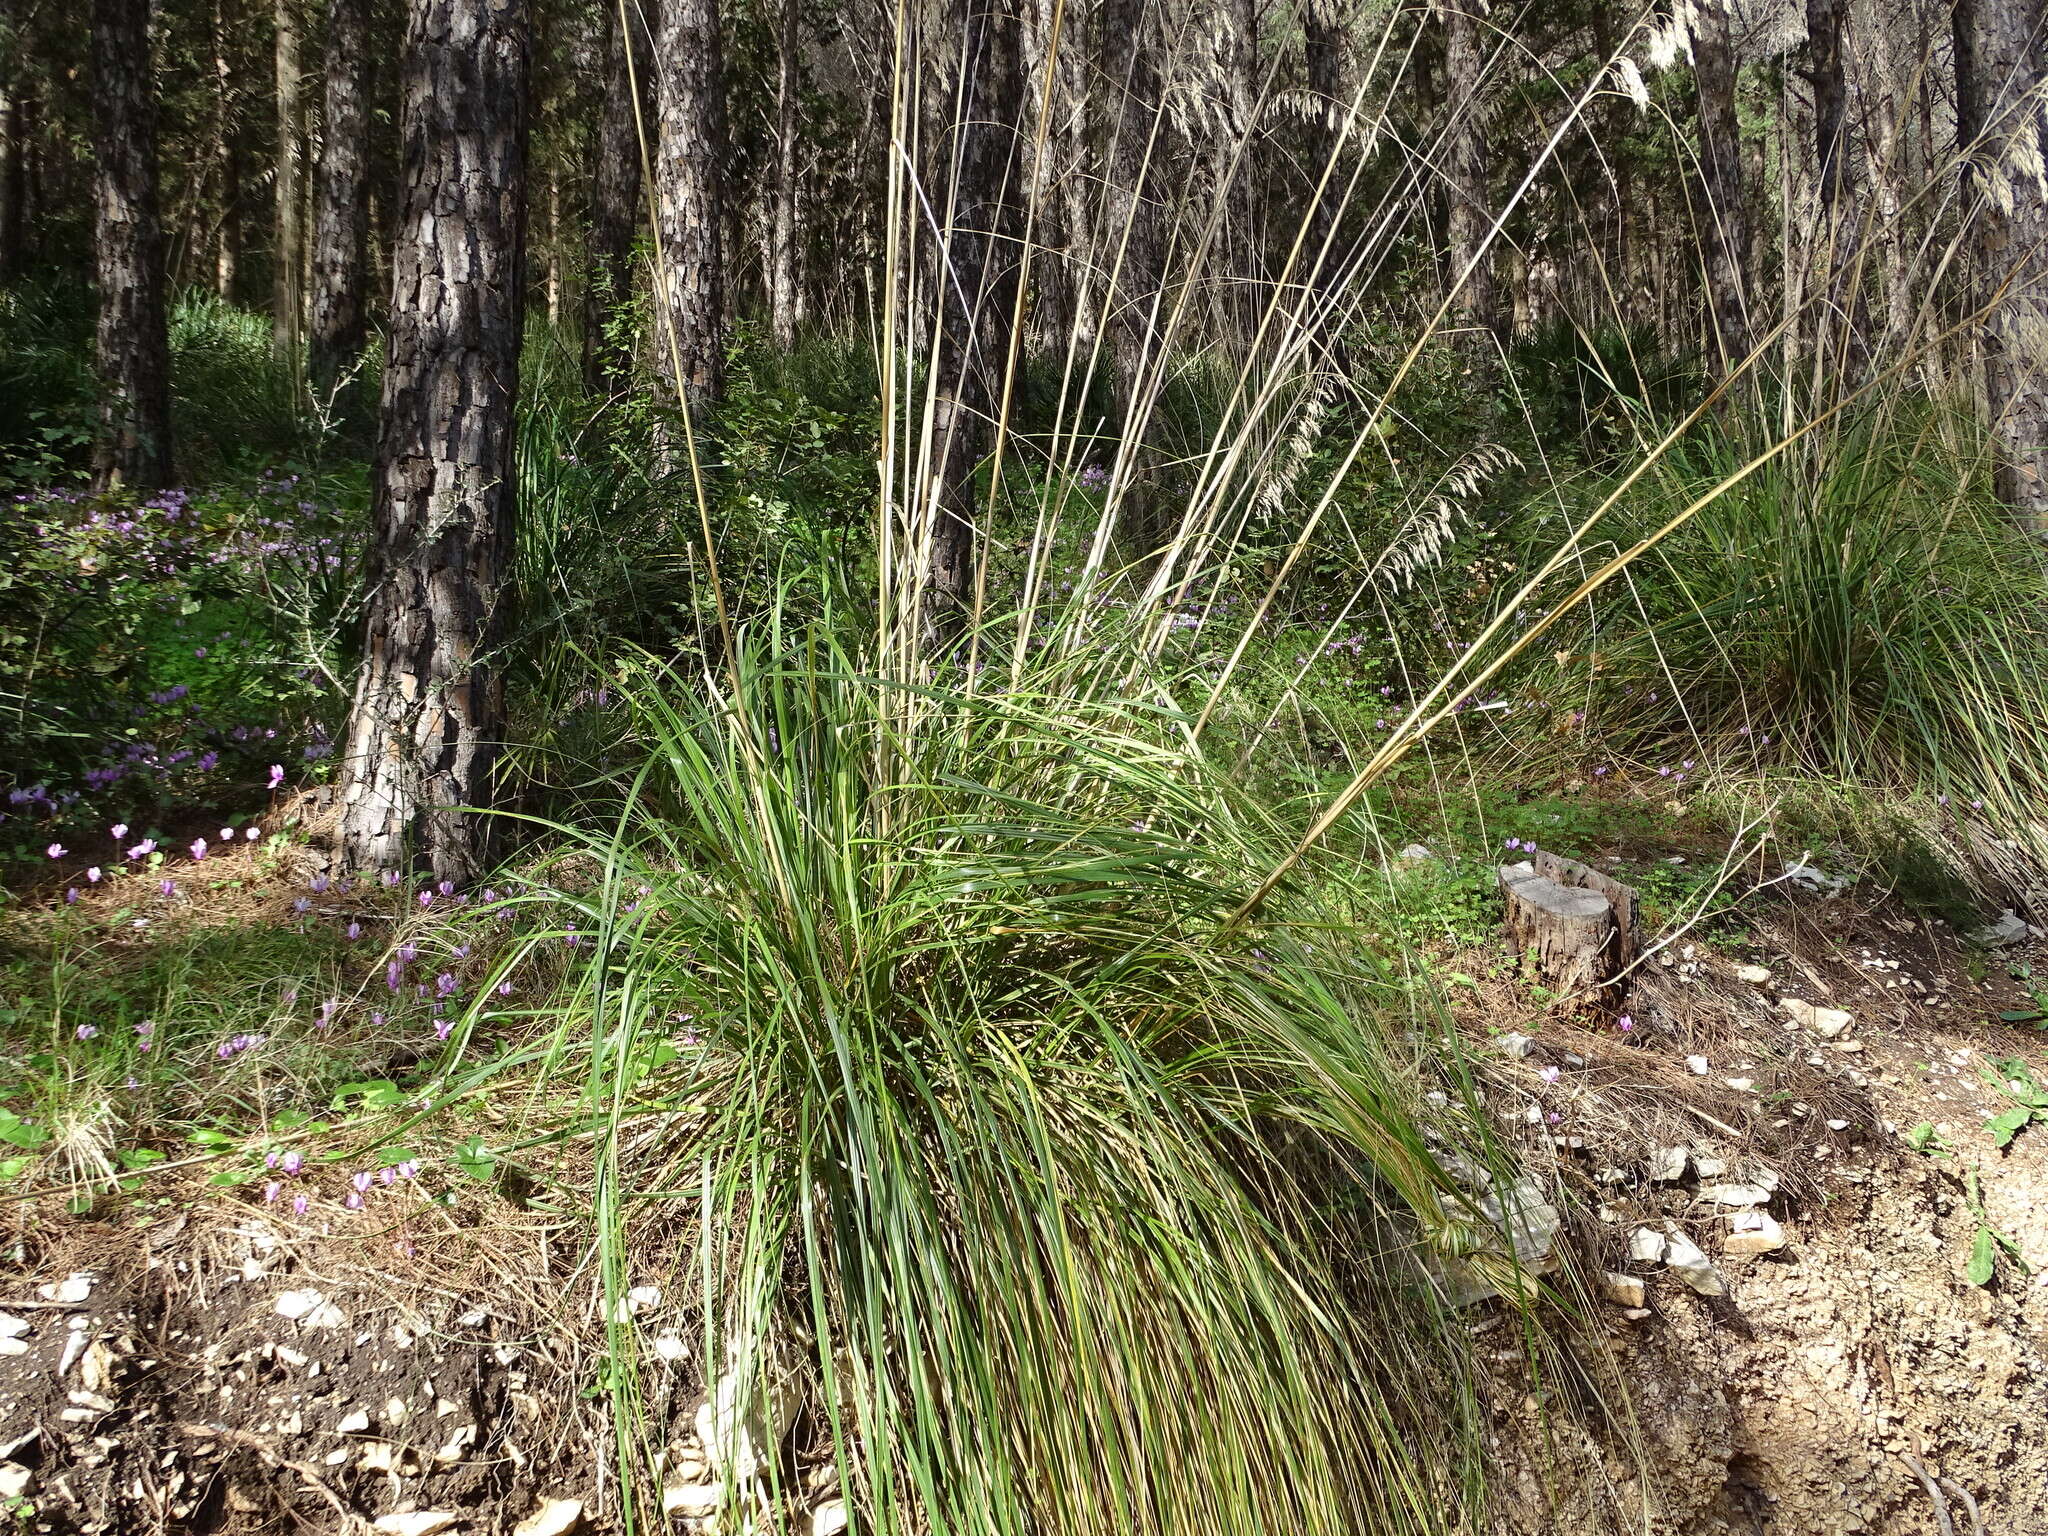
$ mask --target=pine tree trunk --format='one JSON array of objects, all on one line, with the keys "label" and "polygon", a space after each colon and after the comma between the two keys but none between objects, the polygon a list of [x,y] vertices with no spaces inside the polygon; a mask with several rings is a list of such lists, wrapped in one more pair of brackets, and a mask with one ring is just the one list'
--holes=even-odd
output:
[{"label": "pine tree trunk", "polygon": [[933,476],[938,495],[931,537],[927,594],[928,634],[941,644],[958,635],[971,614],[977,549],[975,472],[987,454],[1001,371],[1009,360],[1017,295],[1018,260],[1023,224],[1020,193],[1026,152],[1018,140],[1017,126],[1022,120],[1022,0],[952,0],[951,13],[960,45],[961,78],[945,97],[960,113],[945,139],[946,167],[939,184],[951,191],[952,217],[945,244],[945,281],[940,283],[934,354]]},{"label": "pine tree trunk", "polygon": [[302,338],[303,294],[300,283],[304,237],[301,214],[303,195],[300,179],[305,121],[298,0],[275,0],[276,139],[274,169],[273,340],[278,349],[287,356],[295,354]]},{"label": "pine tree trunk", "polygon": [[653,341],[657,367],[672,395],[694,404],[718,397],[723,380],[724,257],[726,133],[719,0],[664,0],[655,50],[658,85],[659,146],[654,165],[663,267],[656,277],[657,332]]},{"label": "pine tree trunk", "polygon": [[152,70],[148,0],[94,0],[92,19],[94,178],[94,249],[98,298],[96,349],[101,402],[93,481],[102,490],[121,484],[148,491],[169,483],[172,471],[169,373],[163,240],[159,210],[156,100]]},{"label": "pine tree trunk", "polygon": [[27,118],[23,108],[26,68],[26,50],[15,0],[0,0],[0,37],[5,39],[5,48],[0,50],[0,282],[21,272],[26,188],[26,138]]},{"label": "pine tree trunk", "polygon": [[1233,324],[1248,342],[1266,302],[1263,233],[1258,206],[1258,111],[1262,92],[1259,38],[1259,0],[1228,0],[1219,21],[1222,31],[1218,68],[1223,81],[1226,129],[1215,149],[1215,170],[1220,186],[1224,225],[1215,244],[1226,279],[1220,307],[1226,324]]},{"label": "pine tree trunk", "polygon": [[2048,538],[2048,184],[2042,156],[2048,152],[2048,100],[2044,100],[2043,17],[2040,0],[1958,0],[1954,10],[1958,130],[1976,223],[1977,303],[1993,305],[1982,338],[1988,411],[1992,425],[1996,492],[2040,535]]},{"label": "pine tree trunk", "polygon": [[[1338,227],[1345,198],[1345,173],[1338,160],[1353,99],[1346,85],[1347,35],[1344,0],[1316,0],[1304,8],[1302,19],[1304,75],[1311,102],[1303,175],[1309,179],[1311,204],[1292,281],[1305,282],[1315,296],[1317,324],[1331,329],[1333,345],[1344,318],[1339,311],[1347,282],[1348,254],[1339,244]],[[1344,371],[1344,359],[1334,359]]]},{"label": "pine tree trunk", "polygon": [[492,804],[494,768],[505,729],[504,680],[499,662],[514,534],[514,426],[522,321],[529,37],[525,0],[412,0],[403,61],[402,187],[373,506],[372,595],[340,796],[343,861],[354,870],[425,864],[439,880],[474,879],[487,857],[491,818],[462,811]]},{"label": "pine tree trunk", "polygon": [[309,371],[315,389],[325,399],[360,358],[367,336],[368,129],[369,0],[330,0],[325,50],[324,131],[316,173]]},{"label": "pine tree trunk", "polygon": [[1106,0],[1101,9],[1098,54],[1119,110],[1112,116],[1113,143],[1107,160],[1108,182],[1103,233],[1096,256],[1097,265],[1116,274],[1109,300],[1112,354],[1128,420],[1141,412],[1137,396],[1155,343],[1154,328],[1164,276],[1162,220],[1155,184],[1167,132],[1161,119],[1162,89],[1155,18],[1148,0]]},{"label": "pine tree trunk", "polygon": [[1021,55],[1024,124],[1033,144],[1029,196],[1033,225],[1031,332],[1035,344],[1063,358],[1071,347],[1080,356],[1093,343],[1091,317],[1078,311],[1079,273],[1088,258],[1086,242],[1090,221],[1082,188],[1083,136],[1081,130],[1090,0],[1031,0],[1024,10]]},{"label": "pine tree trunk", "polygon": [[801,85],[799,43],[800,0],[782,0],[778,34],[774,200],[769,254],[771,329],[776,345],[785,351],[794,345],[803,305],[798,269],[797,184],[799,172],[798,125]]},{"label": "pine tree trunk", "polygon": [[1449,118],[1442,145],[1448,203],[1446,226],[1448,282],[1460,285],[1451,310],[1465,331],[1467,347],[1475,356],[1490,361],[1496,356],[1494,340],[1501,332],[1494,264],[1488,239],[1493,225],[1487,143],[1485,0],[1440,0],[1444,29],[1444,106]]},{"label": "pine tree trunk", "polygon": [[617,0],[606,5],[605,80],[591,179],[590,268],[585,294],[584,333],[584,378],[587,392],[602,398],[618,397],[629,387],[634,349],[623,317],[634,290],[633,248],[640,217],[642,190],[641,116],[646,115],[650,139],[656,130],[650,115],[636,113],[636,103],[647,100],[648,64],[645,34],[635,13],[630,26],[623,24]]},{"label": "pine tree trunk", "polygon": [[221,204],[215,239],[215,292],[221,300],[233,303],[241,239],[241,171],[227,10],[228,0],[215,0],[212,13],[213,112],[215,119],[215,140]]},{"label": "pine tree trunk", "polygon": [[1730,34],[1729,0],[1704,0],[1697,10],[1693,43],[1699,124],[1702,242],[1710,349],[1718,353],[1724,371],[1739,365],[1752,349],[1743,281],[1747,248],[1747,221],[1736,96],[1737,66]]}]

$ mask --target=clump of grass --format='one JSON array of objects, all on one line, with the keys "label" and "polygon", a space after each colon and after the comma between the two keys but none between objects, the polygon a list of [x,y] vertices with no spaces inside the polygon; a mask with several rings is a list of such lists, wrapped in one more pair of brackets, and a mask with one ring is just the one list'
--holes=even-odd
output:
[{"label": "clump of grass", "polygon": [[[763,629],[719,677],[701,680],[649,665],[629,689],[648,758],[607,829],[568,835],[547,900],[568,904],[594,958],[553,1008],[562,1062],[581,1060],[596,1121],[598,1240],[613,1301],[649,1270],[687,1277],[713,1380],[747,1396],[800,1381],[865,1531],[1428,1532],[1453,1528],[1476,1475],[1474,1424],[1459,1347],[1442,1326],[1420,1254],[1462,1254],[1512,1286],[1451,1169],[1476,1132],[1451,1108],[1424,1112],[1416,1056],[1444,1045],[1425,1012],[1303,896],[1258,931],[1226,932],[1226,916],[1282,843],[1278,829],[1205,758],[1162,693],[1090,704],[1087,680],[1033,670],[1007,694],[879,680],[823,632]],[[623,1342],[614,1375],[629,1486],[656,1451]],[[681,1253],[662,1257],[650,1245],[687,1210]]]},{"label": "clump of grass", "polygon": [[[1569,644],[1577,670],[1555,696],[1583,705],[1596,751],[1658,766],[1713,758],[1724,776],[1845,783],[1917,799],[1928,819],[1949,825],[1949,840],[1989,873],[2020,880],[2048,854],[2040,806],[2048,802],[2048,641],[2039,606],[2039,550],[1981,484],[1962,424],[1893,400],[1751,473],[1646,557],[1627,585],[1587,611],[1587,625]],[[1720,434],[1683,445],[1664,462],[1637,516],[1648,527],[1726,476],[1742,451]]]}]

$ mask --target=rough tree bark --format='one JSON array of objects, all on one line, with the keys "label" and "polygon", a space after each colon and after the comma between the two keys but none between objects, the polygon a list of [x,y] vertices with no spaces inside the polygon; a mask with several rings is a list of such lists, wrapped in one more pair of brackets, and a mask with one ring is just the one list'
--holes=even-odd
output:
[{"label": "rough tree bark", "polygon": [[1748,238],[1736,88],[1738,68],[1730,31],[1729,0],[1703,0],[1695,12],[1693,47],[1697,101],[1701,195],[1701,246],[1709,319],[1709,350],[1717,352],[1724,372],[1739,364],[1752,349],[1744,285]]},{"label": "rough tree bark", "polygon": [[1010,352],[1023,221],[1019,193],[1025,152],[1018,142],[1022,89],[1021,40],[1023,0],[952,0],[953,23],[960,42],[959,77],[947,94],[959,114],[946,140],[947,170],[941,182],[952,194],[935,331],[932,478],[936,493],[927,588],[928,634],[941,644],[958,635],[970,612],[977,545],[974,476],[989,447],[996,386]]},{"label": "rough tree bark", "polygon": [[1076,274],[1087,257],[1076,247],[1087,227],[1087,216],[1077,197],[1083,62],[1086,56],[1087,0],[1031,0],[1024,12],[1021,54],[1025,132],[1038,147],[1030,169],[1033,180],[1029,195],[1033,210],[1032,299],[1029,318],[1034,345],[1063,357],[1072,342],[1081,354],[1093,338],[1076,306]]},{"label": "rough tree bark", "polygon": [[273,341],[287,356],[295,352],[302,338],[303,292],[301,282],[305,240],[302,215],[303,191],[301,180],[305,114],[298,0],[275,0],[275,75],[276,143],[274,167]]},{"label": "rough tree bark", "polygon": [[719,396],[723,382],[724,256],[726,132],[719,0],[663,0],[656,45],[659,145],[655,158],[657,215],[665,270],[656,279],[657,322],[654,349],[658,369],[672,395],[693,404]]},{"label": "rough tree bark", "polygon": [[341,841],[345,864],[361,870],[424,863],[438,880],[467,881],[479,873],[488,851],[490,817],[466,814],[463,807],[489,807],[504,724],[504,682],[498,661],[514,532],[514,427],[522,317],[529,39],[525,0],[412,0],[403,59],[402,188],[373,505],[372,595],[341,788]]},{"label": "rough tree bark", "polygon": [[156,108],[149,30],[149,0],[94,0],[92,25],[94,176],[94,251],[98,297],[96,352],[102,403],[92,482],[101,490],[120,484],[150,490],[168,483],[172,471],[171,434],[163,240],[159,209]]},{"label": "rough tree bark", "polygon": [[309,366],[313,387],[324,397],[331,394],[360,357],[367,337],[366,272],[369,197],[368,142],[369,0],[330,0],[325,44],[324,129],[316,172]]},{"label": "rough tree bark", "polygon": [[1109,305],[1113,318],[1111,344],[1117,379],[1128,413],[1133,409],[1154,341],[1154,321],[1164,277],[1165,257],[1161,210],[1156,192],[1159,155],[1165,141],[1157,21],[1149,0],[1103,0],[1098,55],[1116,107],[1108,116],[1112,140],[1106,162],[1107,178],[1102,234],[1096,259],[1099,268],[1116,273]]},{"label": "rough tree bark", "polygon": [[26,115],[23,110],[25,50],[16,0],[0,0],[0,281],[11,277],[21,271],[26,189]]},{"label": "rough tree bark", "polygon": [[1451,312],[1466,329],[1473,353],[1488,360],[1495,358],[1494,338],[1502,332],[1491,248],[1486,244],[1493,223],[1487,143],[1485,0],[1439,0],[1444,29],[1444,108],[1448,118],[1441,151],[1447,185],[1447,281],[1462,282]]},{"label": "rough tree bark", "polygon": [[619,315],[634,290],[633,245],[639,222],[642,193],[642,158],[636,102],[645,102],[648,68],[645,32],[636,15],[623,22],[617,0],[606,5],[605,80],[592,168],[589,252],[590,270],[585,292],[584,333],[584,380],[588,392],[608,399],[623,394],[630,384],[633,346]]},{"label": "rough tree bark", "polygon": [[1982,339],[1988,411],[1994,437],[1996,491],[2037,533],[2048,538],[2048,170],[2048,91],[2044,91],[2044,18],[2041,0],[1957,0],[1953,11],[1959,142],[1976,225],[1977,302],[1992,305]]},{"label": "rough tree bark", "polygon": [[799,174],[798,129],[801,85],[800,62],[800,0],[782,0],[778,29],[775,157],[769,279],[772,334],[777,346],[785,351],[794,345],[802,314],[802,291],[798,267],[797,195]]}]

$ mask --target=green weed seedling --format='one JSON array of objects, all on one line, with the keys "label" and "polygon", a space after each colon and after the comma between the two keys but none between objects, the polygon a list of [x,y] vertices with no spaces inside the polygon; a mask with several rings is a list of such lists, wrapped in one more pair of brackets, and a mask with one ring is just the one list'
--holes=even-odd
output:
[{"label": "green weed seedling", "polygon": [[2001,1149],[2009,1147],[2017,1135],[2036,1119],[2048,1120],[2048,1096],[2021,1057],[2012,1057],[1981,1069],[1984,1079],[2012,1101],[2012,1105],[1987,1123],[1995,1145]]}]

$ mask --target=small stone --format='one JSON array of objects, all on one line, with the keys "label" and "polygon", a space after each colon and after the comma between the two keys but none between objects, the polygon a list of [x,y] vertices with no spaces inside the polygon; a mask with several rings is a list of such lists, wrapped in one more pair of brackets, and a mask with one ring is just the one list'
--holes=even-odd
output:
[{"label": "small stone", "polygon": [[13,1357],[28,1354],[30,1347],[29,1343],[21,1338],[7,1337],[0,1337],[0,1357]]},{"label": "small stone", "polygon": [[839,1536],[848,1529],[849,1519],[847,1508],[844,1500],[829,1500],[815,1507],[811,1513],[811,1536]]},{"label": "small stone", "polygon": [[1997,920],[1968,934],[1969,941],[1985,948],[2003,948],[2019,943],[2034,935],[2036,931],[2024,919],[2010,909],[2004,909]]},{"label": "small stone", "polygon": [[461,1518],[457,1513],[444,1511],[414,1511],[389,1514],[378,1518],[372,1523],[375,1530],[398,1536],[431,1536],[456,1526]]},{"label": "small stone", "polygon": [[1645,1226],[1636,1228],[1630,1235],[1630,1258],[1638,1262],[1659,1262],[1664,1256],[1667,1244],[1666,1234],[1656,1229]]},{"label": "small stone", "polygon": [[680,1334],[673,1331],[666,1331],[656,1336],[652,1342],[653,1352],[665,1362],[674,1363],[687,1359],[691,1350]]},{"label": "small stone", "polygon": [[1838,1040],[1833,1043],[1836,1050],[1845,1053],[1853,1054],[1862,1052],[1865,1048],[1863,1043],[1859,1040]]},{"label": "small stone", "polygon": [[583,1505],[580,1500],[565,1498],[551,1498],[544,1500],[534,1512],[515,1526],[513,1536],[565,1536],[582,1522]]},{"label": "small stone", "polygon": [[1839,1132],[1849,1128],[1850,1122],[1842,1119],[1832,1119],[1825,1122],[1827,1130]]},{"label": "small stone", "polygon": [[274,1308],[278,1315],[299,1323],[303,1329],[328,1330],[342,1328],[348,1321],[346,1315],[313,1288],[283,1291],[275,1298]]},{"label": "small stone", "polygon": [[1686,1066],[1693,1075],[1700,1076],[1706,1075],[1711,1067],[1708,1058],[1702,1055],[1693,1055],[1686,1058]]},{"label": "small stone", "polygon": [[1749,1210],[1737,1213],[1731,1219],[1731,1231],[1724,1244],[1724,1251],[1733,1256],[1747,1256],[1778,1250],[1786,1246],[1787,1239],[1781,1225],[1764,1211]]},{"label": "small stone", "polygon": [[1427,846],[1419,843],[1411,843],[1400,850],[1396,857],[1404,865],[1415,865],[1437,861],[1437,854]]},{"label": "small stone", "polygon": [[42,1299],[66,1305],[78,1305],[89,1299],[94,1285],[94,1277],[88,1272],[74,1272],[63,1281],[44,1284],[38,1288],[38,1294]]},{"label": "small stone", "polygon": [[13,1339],[29,1333],[31,1326],[25,1319],[0,1311],[0,1339]]},{"label": "small stone", "polygon": [[1519,1033],[1510,1033],[1499,1038],[1495,1044],[1502,1054],[1514,1059],[1523,1059],[1529,1057],[1535,1049],[1536,1042],[1532,1037]]},{"label": "small stone", "polygon": [[1735,973],[1738,980],[1749,984],[1761,986],[1769,983],[1773,974],[1768,968],[1753,964],[1744,964],[1737,967]]},{"label": "small stone", "polygon": [[1754,1079],[1745,1077],[1723,1079],[1726,1086],[1737,1091],[1746,1092],[1751,1091],[1754,1086]]},{"label": "small stone", "polygon": [[1817,867],[1803,862],[1786,865],[1784,869],[1784,878],[1803,889],[1831,896],[1846,890],[1852,882],[1849,878],[1828,875]]},{"label": "small stone", "polygon": [[1692,1156],[1690,1147],[1682,1144],[1655,1149],[1646,1161],[1649,1178],[1654,1182],[1673,1182],[1683,1178]]},{"label": "small stone", "polygon": [[1610,1271],[1604,1273],[1601,1280],[1601,1292],[1605,1299],[1616,1306],[1624,1308],[1640,1308],[1645,1304],[1646,1290],[1644,1282],[1640,1277],[1623,1273]]},{"label": "small stone", "polygon": [[722,1486],[717,1483],[684,1483],[665,1486],[663,1494],[663,1513],[697,1519],[707,1517],[716,1511],[722,1499]]},{"label": "small stone", "polygon": [[1631,1321],[1639,1321],[1649,1318],[1652,1314],[1648,1307],[1624,1309],[1621,1315],[1625,1319]]},{"label": "small stone", "polygon": [[1709,1187],[1701,1191],[1703,1198],[1720,1205],[1735,1207],[1753,1207],[1767,1204],[1771,1196],[1771,1190],[1756,1184],[1724,1183]]},{"label": "small stone", "polygon": [[341,1419],[336,1426],[336,1433],[358,1433],[367,1431],[370,1425],[370,1419],[368,1413],[360,1408]]},{"label": "small stone", "polygon": [[1666,1263],[1686,1285],[1699,1294],[1707,1296],[1725,1295],[1725,1281],[1697,1245],[1681,1233],[1672,1233],[1667,1236],[1664,1258]]},{"label": "small stone", "polygon": [[1799,1024],[1826,1039],[1833,1039],[1849,1028],[1853,1022],[1853,1015],[1843,1010],[1815,1006],[1795,997],[1784,997],[1779,1000],[1781,1008]]},{"label": "small stone", "polygon": [[12,1462],[0,1466],[0,1501],[26,1498],[34,1485],[36,1475],[32,1469]]}]

